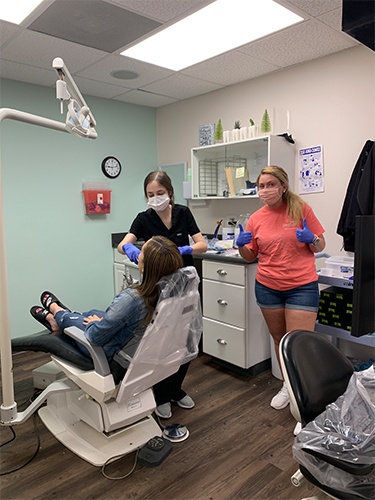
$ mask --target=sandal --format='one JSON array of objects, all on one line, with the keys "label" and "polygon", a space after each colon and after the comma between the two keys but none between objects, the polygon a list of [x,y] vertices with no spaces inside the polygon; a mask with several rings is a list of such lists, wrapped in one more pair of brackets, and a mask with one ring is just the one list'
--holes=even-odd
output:
[{"label": "sandal", "polygon": [[35,319],[39,322],[46,328],[50,331],[52,332],[52,328],[50,324],[46,318],[48,314],[52,314],[49,311],[40,306],[34,306],[30,308],[30,313],[34,319]]},{"label": "sandal", "polygon": [[41,295],[40,300],[43,307],[48,311],[51,304],[55,303],[62,308],[70,312],[70,309],[69,309],[59,301],[59,299],[52,293],[48,291],[44,291]]}]

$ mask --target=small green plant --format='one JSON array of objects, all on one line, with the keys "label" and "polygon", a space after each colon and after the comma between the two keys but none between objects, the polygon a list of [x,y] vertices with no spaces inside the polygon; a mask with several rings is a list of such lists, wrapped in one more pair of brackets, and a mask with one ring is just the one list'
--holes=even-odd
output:
[{"label": "small green plant", "polygon": [[240,121],[235,121],[234,124],[234,129],[240,129],[241,127]]},{"label": "small green plant", "polygon": [[254,126],[255,124],[252,118],[249,119],[250,125],[250,126]]},{"label": "small green plant", "polygon": [[267,133],[271,131],[271,124],[269,115],[267,109],[265,109],[262,119],[261,124],[261,132],[263,133]]},{"label": "small green plant", "polygon": [[223,140],[223,128],[222,123],[220,118],[215,126],[214,137],[215,142],[218,142]]}]

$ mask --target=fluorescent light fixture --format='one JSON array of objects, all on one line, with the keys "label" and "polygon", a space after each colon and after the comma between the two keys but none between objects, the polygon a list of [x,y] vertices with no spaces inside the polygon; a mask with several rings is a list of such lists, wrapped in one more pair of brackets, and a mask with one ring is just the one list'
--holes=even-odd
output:
[{"label": "fluorescent light fixture", "polygon": [[121,55],[177,71],[241,46],[262,37],[302,21],[304,19],[272,0],[217,0],[189,16],[122,52]]},{"label": "fluorescent light fixture", "polygon": [[2,0],[0,6],[0,19],[6,21],[16,24],[20,24],[29,14],[35,10],[35,8],[44,0]]}]

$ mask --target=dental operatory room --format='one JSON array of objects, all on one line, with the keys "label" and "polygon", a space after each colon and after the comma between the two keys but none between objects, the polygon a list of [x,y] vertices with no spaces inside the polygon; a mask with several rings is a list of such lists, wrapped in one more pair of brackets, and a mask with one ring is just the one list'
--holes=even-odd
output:
[{"label": "dental operatory room", "polygon": [[375,0],[3,0],[0,5],[0,338],[1,360],[0,407],[0,492],[2,500],[62,500],[107,499],[160,500],[272,500],[375,499]]}]

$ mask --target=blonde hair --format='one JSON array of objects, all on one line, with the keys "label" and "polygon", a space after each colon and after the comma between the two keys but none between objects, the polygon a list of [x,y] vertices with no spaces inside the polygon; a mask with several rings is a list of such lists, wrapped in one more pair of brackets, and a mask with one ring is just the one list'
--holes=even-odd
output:
[{"label": "blonde hair", "polygon": [[268,174],[273,176],[279,180],[284,189],[282,197],[285,202],[287,206],[287,214],[290,219],[294,222],[296,226],[301,226],[302,221],[303,217],[303,208],[305,204],[304,200],[296,194],[289,189],[289,182],[288,175],[283,168],[278,166],[271,165],[262,169],[257,179],[256,184],[259,189],[259,182],[260,176],[264,174]]},{"label": "blonde hair", "polygon": [[143,267],[144,265],[142,283],[135,286],[139,294],[144,298],[148,312],[144,320],[147,324],[151,318],[159,296],[159,288],[158,283],[161,278],[175,272],[183,266],[183,259],[176,245],[170,240],[162,236],[155,236],[146,242],[143,252]]}]

